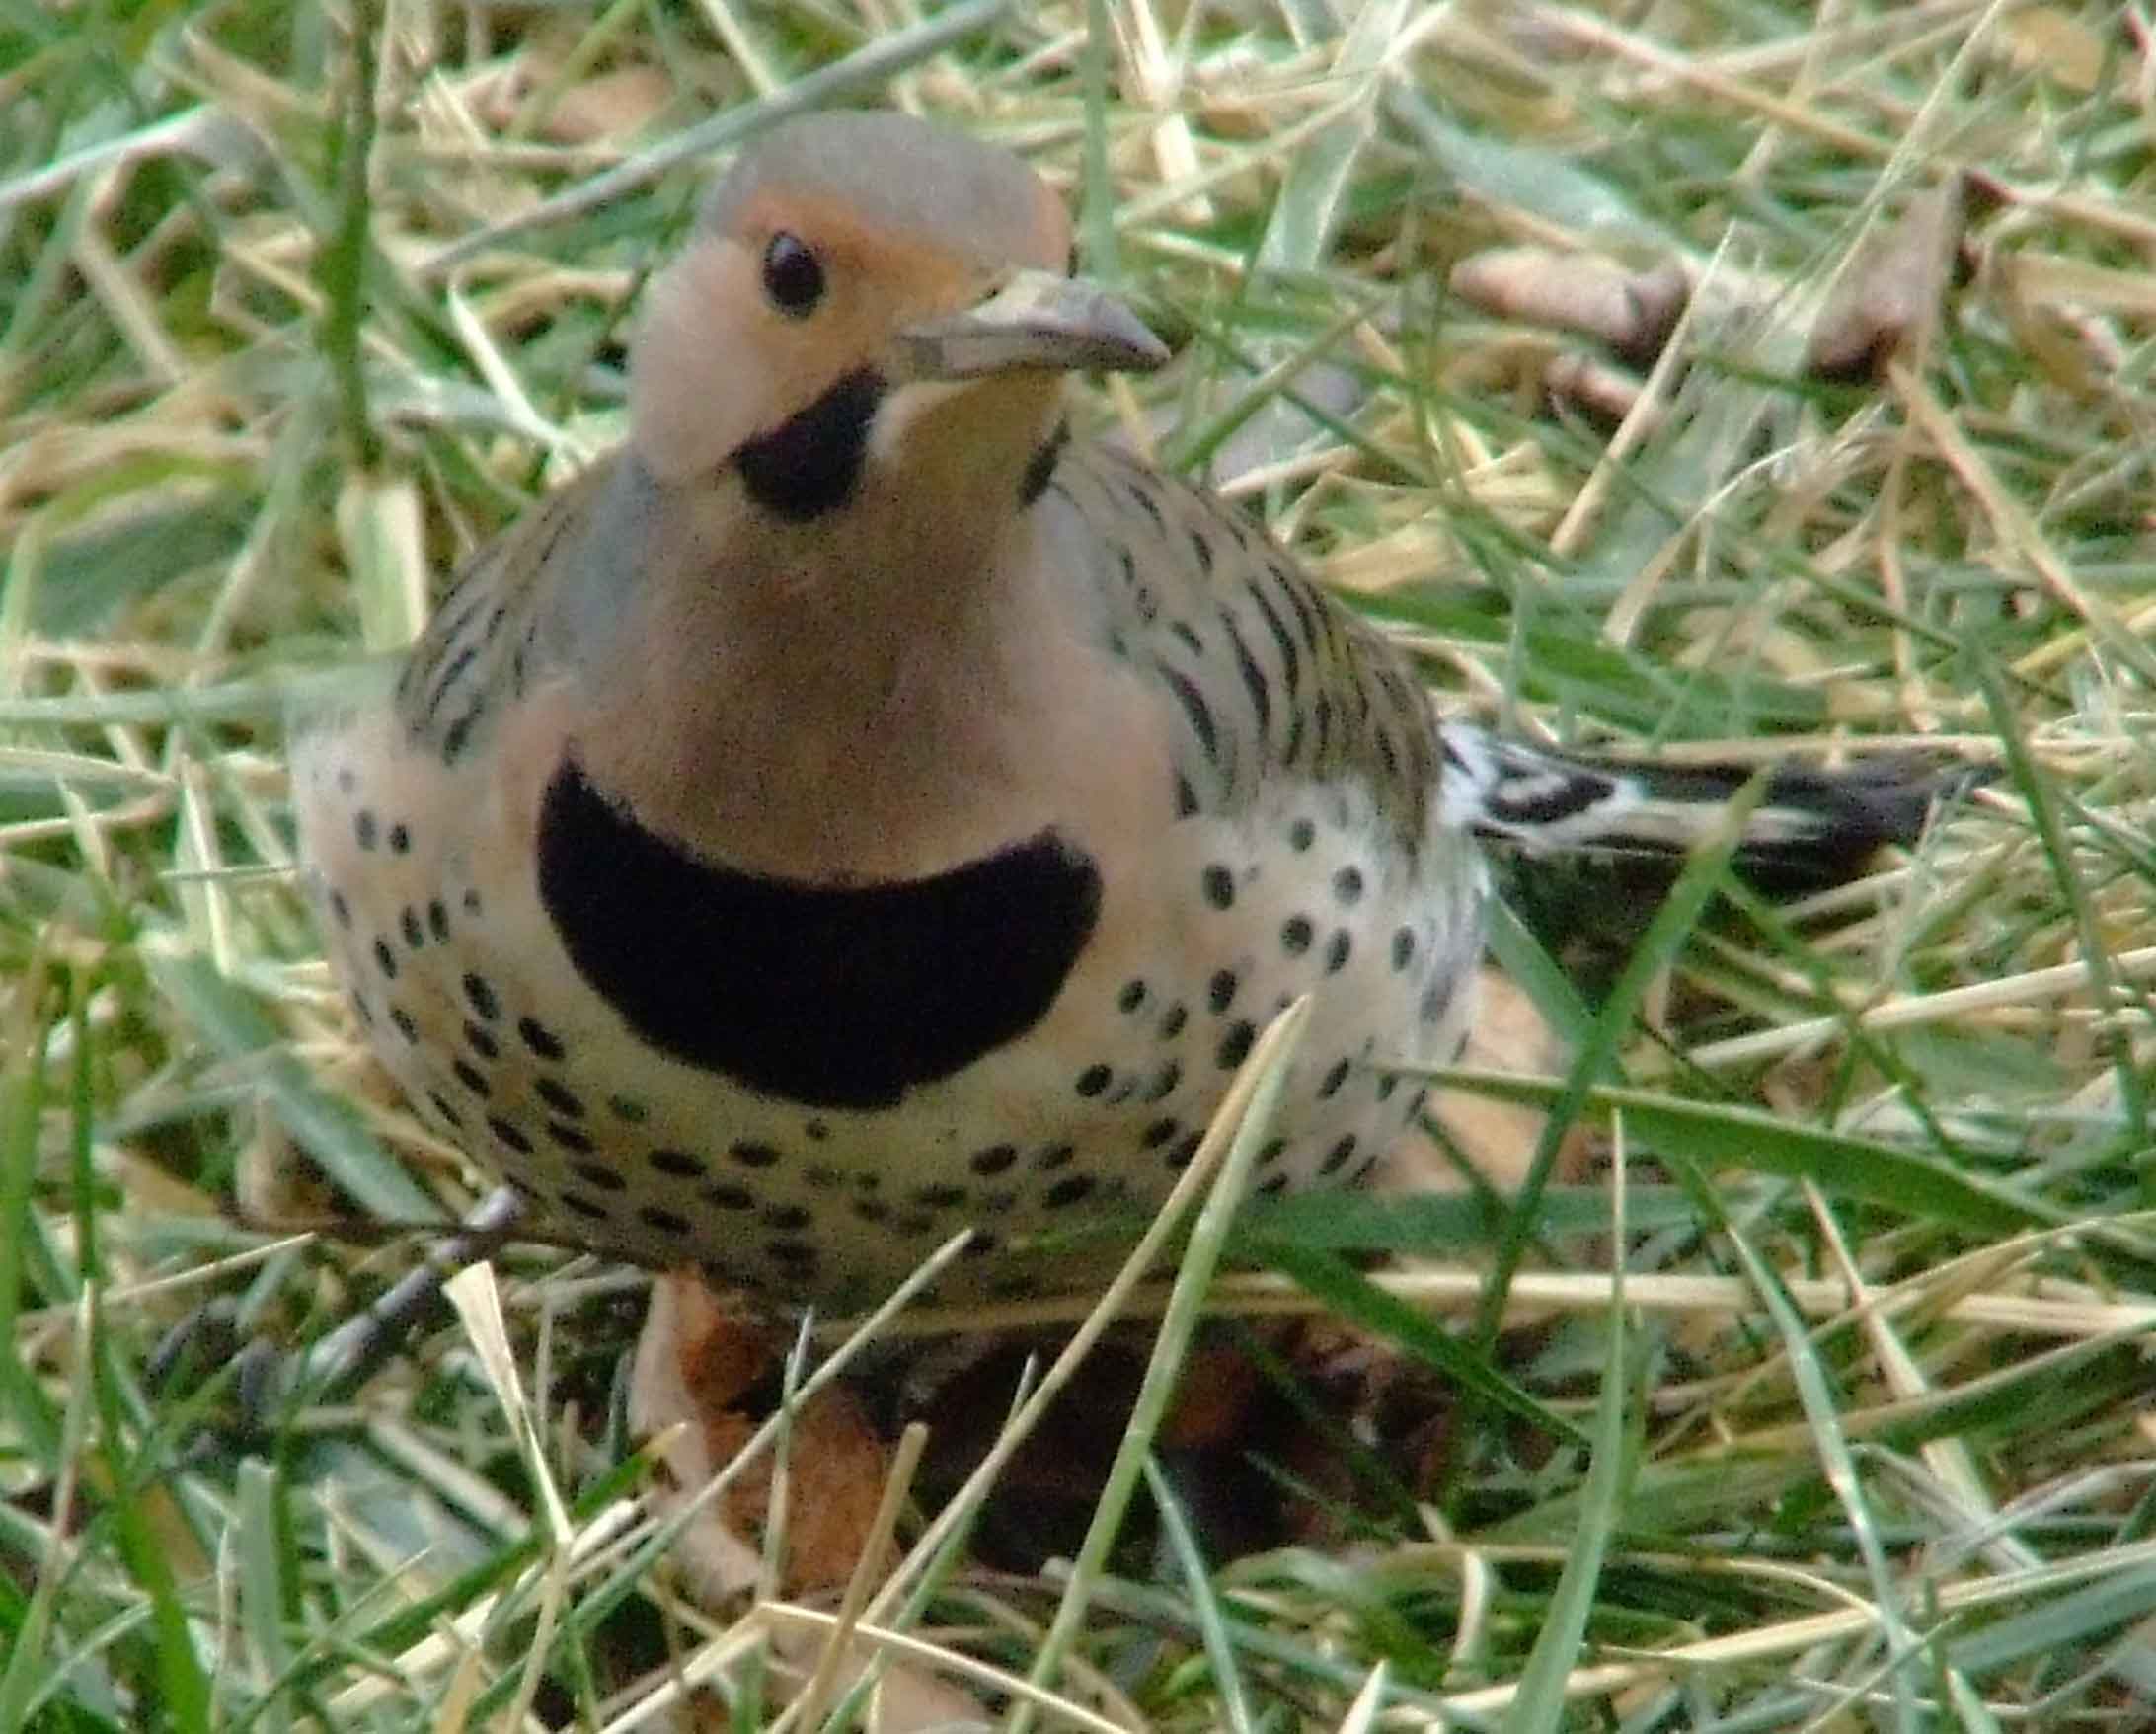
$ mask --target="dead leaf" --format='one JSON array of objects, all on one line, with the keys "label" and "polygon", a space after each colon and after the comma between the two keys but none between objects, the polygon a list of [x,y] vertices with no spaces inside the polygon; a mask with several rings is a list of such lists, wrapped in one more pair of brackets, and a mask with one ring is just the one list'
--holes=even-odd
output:
[{"label": "dead leaf", "polygon": [[[764,1419],[740,1404],[776,1369],[779,1347],[767,1331],[726,1306],[693,1274],[657,1278],[633,1366],[628,1403],[631,1426],[640,1437],[685,1422],[663,1453],[664,1486],[654,1498],[662,1515],[679,1507],[733,1459]],[[781,1589],[790,1596],[836,1588],[850,1576],[873,1526],[888,1458],[855,1395],[836,1382],[806,1400],[794,1419],[789,1465],[791,1485]],[[773,1460],[768,1452],[717,1501],[703,1508],[676,1543],[675,1558],[700,1596],[716,1602],[756,1585],[772,1492]]]},{"label": "dead leaf", "polygon": [[1462,261],[1451,273],[1450,287],[1463,301],[1500,317],[1539,324],[1595,337],[1628,362],[1645,367],[1657,357],[1688,303],[1692,285],[1683,265],[1670,264],[1636,271],[1597,256],[1532,246],[1489,250]]},{"label": "dead leaf", "polygon": [[1936,321],[1960,273],[1962,243],[1967,222],[1964,182],[1957,178],[1912,198],[1899,220],[1865,243],[1814,327],[1808,353],[1810,369],[1825,378],[1852,381],[1880,377],[1889,359],[1915,350]]},{"label": "dead leaf", "polygon": [[[1631,415],[1642,389],[1642,381],[1636,374],[1588,355],[1571,352],[1554,357],[1544,372],[1543,387],[1550,398],[1578,409],[1595,421],[1612,427]],[[1651,413],[1658,424],[1659,413]]]},{"label": "dead leaf", "polygon": [[1998,20],[1995,39],[2005,42],[2008,57],[2021,69],[2036,71],[2055,83],[2082,94],[2095,93],[2101,81],[2108,48],[2102,38],[2082,19],[2056,6],[2037,6],[2011,10]]},{"label": "dead leaf", "polygon": [[[1912,198],[1900,218],[1865,244],[1814,326],[1808,355],[1811,370],[1829,379],[1868,379],[1921,339],[1964,274],[1963,251],[1971,195],[1970,178],[1957,177]],[[1541,247],[1511,247],[1477,254],[1456,264],[1449,283],[1461,300],[1498,317],[1552,327],[1596,339],[1626,365],[1645,369],[1658,359],[1698,287],[1689,266],[1677,261],[1638,270],[1599,256]],[[1622,418],[1638,389],[1621,371],[1583,357],[1553,362],[1544,378],[1547,389],[1600,416]],[[1786,288],[1772,279],[1722,270],[1714,276],[1711,292],[1714,312],[1766,307],[1782,297]]]},{"label": "dead leaf", "polygon": [[545,116],[538,132],[549,141],[564,144],[582,144],[624,140],[645,132],[674,96],[671,78],[656,66],[631,65],[587,77],[566,91]]}]

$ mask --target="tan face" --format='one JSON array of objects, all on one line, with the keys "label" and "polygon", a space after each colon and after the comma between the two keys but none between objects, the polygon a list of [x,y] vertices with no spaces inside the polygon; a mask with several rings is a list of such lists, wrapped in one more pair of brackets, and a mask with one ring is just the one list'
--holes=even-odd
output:
[{"label": "tan face", "polygon": [[[955,160],[963,173],[946,175],[948,200],[930,184],[893,198],[871,178],[879,172],[901,182],[909,170],[902,150],[889,164],[861,163],[853,187],[825,161],[789,175],[787,162],[750,161],[725,184],[687,252],[652,285],[635,348],[631,397],[633,437],[644,462],[663,481],[682,483],[713,473],[744,445],[815,404],[846,377],[869,369],[889,383],[904,381],[918,364],[902,335],[978,306],[1021,270],[1061,271],[1071,245],[1067,217],[1050,191],[1012,158],[921,127],[933,144],[920,167],[925,176]],[[997,196],[978,198],[984,177]]]}]

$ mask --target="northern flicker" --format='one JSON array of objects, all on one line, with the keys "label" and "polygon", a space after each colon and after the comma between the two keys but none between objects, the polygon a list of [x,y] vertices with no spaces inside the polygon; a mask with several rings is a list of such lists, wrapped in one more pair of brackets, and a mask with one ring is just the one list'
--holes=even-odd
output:
[{"label": "northern flicker", "polygon": [[[907,117],[833,113],[781,125],[720,181],[682,257],[653,284],[633,351],[629,439],[472,559],[389,694],[318,726],[294,762],[301,838],[334,959],[375,1049],[424,1112],[519,1194],[530,1230],[662,1268],[690,1265],[765,1301],[847,1308],[879,1297],[962,1225],[976,1235],[945,1293],[1013,1294],[1089,1281],[1116,1246],[1039,1257],[1037,1242],[1112,1206],[1142,1212],[1166,1194],[1260,1030],[1300,994],[1314,1009],[1254,1180],[1262,1194],[1355,1184],[1419,1109],[1418,1069],[1451,1061],[1469,1021],[1487,883],[1478,831],[1554,847],[1635,840],[1680,846],[1737,780],[1575,763],[1439,719],[1406,656],[1322,590],[1246,515],[1129,455],[1069,437],[1064,374],[1159,366],[1167,352],[1124,305],[1066,271],[1071,233],[1057,199],[1014,157]],[[1789,775],[1753,819],[1764,848],[1855,858],[1922,821],[1923,792],[1887,779]]]}]

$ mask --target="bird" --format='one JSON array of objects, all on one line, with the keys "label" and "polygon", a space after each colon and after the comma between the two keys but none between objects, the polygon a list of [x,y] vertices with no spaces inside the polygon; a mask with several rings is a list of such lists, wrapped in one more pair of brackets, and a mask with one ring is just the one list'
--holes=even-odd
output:
[{"label": "bird", "polygon": [[[292,756],[299,849],[332,962],[370,1046],[431,1125],[505,1182],[518,1231],[707,1279],[770,1307],[848,1311],[880,1299],[962,1227],[971,1239],[939,1282],[949,1299],[1081,1290],[1125,1249],[1090,1228],[1164,1200],[1268,1021],[1307,995],[1309,1017],[1252,1173],[1258,1195],[1356,1186],[1426,1105],[1424,1073],[1452,1062],[1470,1025],[1490,880],[1482,839],[1538,849],[1681,848],[1707,831],[1744,775],[1578,760],[1441,716],[1404,650],[1325,591],[1252,517],[1124,449],[1072,435],[1068,376],[1160,368],[1168,350],[1123,300],[1076,273],[1063,204],[1024,160],[963,133],[893,113],[826,113],[780,123],[740,152],[710,193],[678,257],[652,280],[631,348],[626,439],[469,559],[390,686],[312,718]],[[1936,787],[1919,777],[1790,771],[1771,782],[1746,833],[1763,859],[1846,865],[1919,828]]]}]

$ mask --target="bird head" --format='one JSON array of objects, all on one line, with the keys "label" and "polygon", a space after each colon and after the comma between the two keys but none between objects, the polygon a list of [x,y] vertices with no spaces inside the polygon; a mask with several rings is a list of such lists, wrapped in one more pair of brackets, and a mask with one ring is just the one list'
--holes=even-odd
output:
[{"label": "bird head", "polygon": [[781,124],[742,155],[715,189],[681,258],[654,282],[632,357],[632,438],[642,462],[661,484],[694,485],[728,472],[738,477],[752,502],[781,519],[812,520],[878,483],[905,483],[908,469],[1022,474],[1059,426],[1061,374],[1080,369],[1132,370],[1160,366],[1168,353],[1134,314],[1103,288],[1067,274],[1071,231],[1060,202],[1024,163],[1004,152],[899,114],[827,113]]}]

